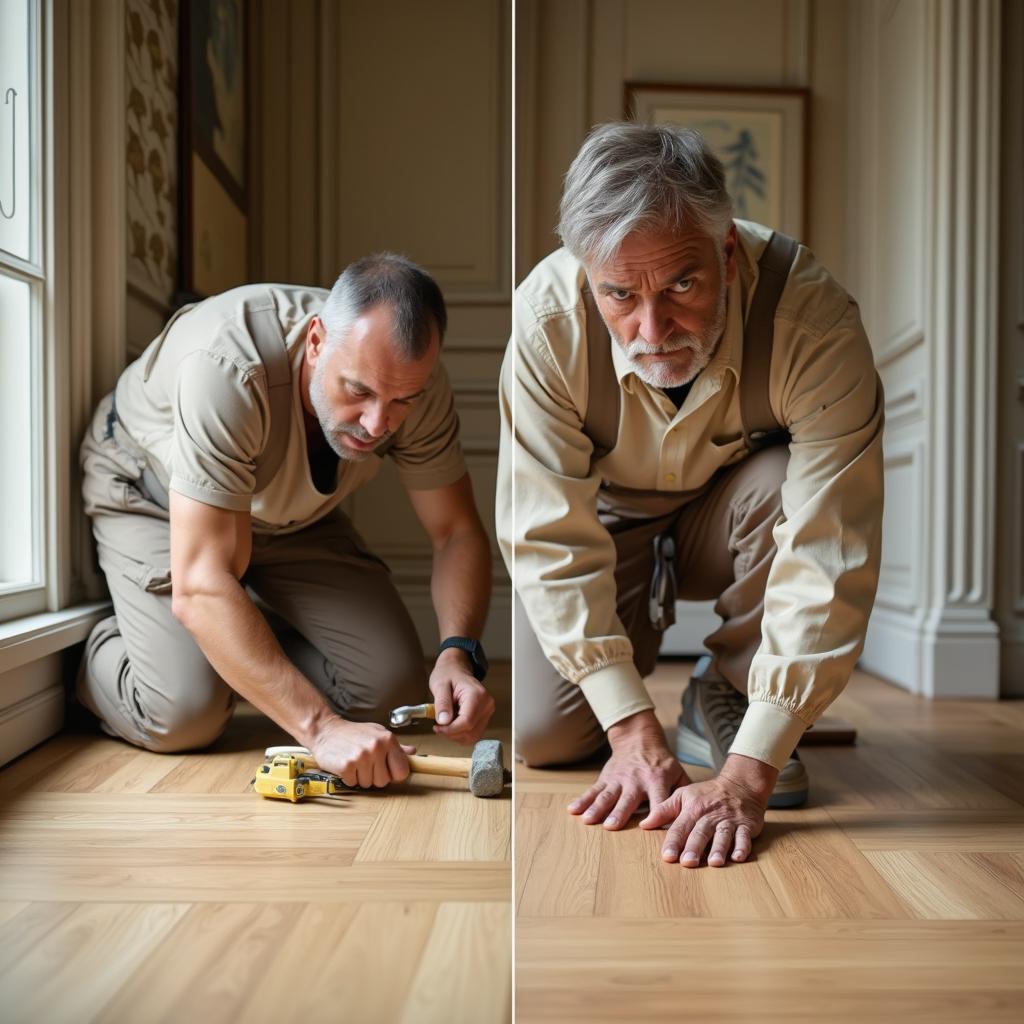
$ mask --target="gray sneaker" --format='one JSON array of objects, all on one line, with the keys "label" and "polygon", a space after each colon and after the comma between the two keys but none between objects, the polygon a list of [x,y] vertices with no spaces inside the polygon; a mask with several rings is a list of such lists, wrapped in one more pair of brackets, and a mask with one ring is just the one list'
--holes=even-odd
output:
[{"label": "gray sneaker", "polygon": [[[682,712],[679,717],[676,738],[676,756],[683,763],[720,770],[736,735],[748,705],[746,697],[711,670],[711,659],[706,656],[699,660],[682,698]],[[795,750],[780,773],[768,803],[769,808],[783,808],[799,806],[807,802],[809,782],[806,770]]]}]

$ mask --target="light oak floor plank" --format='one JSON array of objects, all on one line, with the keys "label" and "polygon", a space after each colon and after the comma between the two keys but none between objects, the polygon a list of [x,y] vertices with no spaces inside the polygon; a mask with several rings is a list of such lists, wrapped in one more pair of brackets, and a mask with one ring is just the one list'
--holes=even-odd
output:
[{"label": "light oak floor plank", "polygon": [[[292,1020],[297,1006],[305,1019],[440,1020],[443,1003],[466,1008],[480,1024],[510,1020],[511,796],[482,800],[471,795],[464,780],[419,776],[385,791],[354,791],[336,799],[292,804],[258,798],[249,786],[266,745],[288,741],[274,725],[243,703],[224,736],[208,751],[177,755],[153,755],[98,734],[63,734],[3,769],[0,804],[0,1018],[14,1022],[69,1021]],[[425,752],[468,756],[471,752],[429,732],[402,736]],[[511,673],[499,663],[491,690],[507,706]],[[509,744],[509,729],[499,721],[489,735]],[[466,991],[447,991],[438,967],[459,983]]]},{"label": "light oak floor plank", "polygon": [[892,890],[914,916],[931,919],[1024,919],[1024,875],[1017,861],[1010,854],[988,853],[941,853],[895,850],[868,853],[867,857]]},{"label": "light oak floor plank", "polygon": [[129,904],[111,903],[82,903],[39,939],[19,961],[15,970],[0,979],[0,1001],[6,1020],[64,1022],[71,1024],[92,1019],[121,986],[126,975],[130,975],[165,938],[187,911],[187,906],[169,903]]},{"label": "light oak floor plank", "polygon": [[511,982],[496,991],[480,984],[482,979],[493,975],[495,964],[511,963],[511,905],[506,902],[478,906],[453,902],[442,904],[439,908],[400,1013],[392,1017],[366,1015],[359,1020],[394,1020],[400,1024],[449,1024],[453,1022],[487,1020],[494,1005],[508,1006],[511,1021]]},{"label": "light oak floor plank", "polygon": [[[812,781],[808,807],[770,813],[749,863],[693,871],[660,861],[661,832],[645,833],[634,824],[617,834],[586,826],[566,813],[565,805],[595,780],[601,760],[561,770],[517,769],[517,1020],[525,1024],[634,1020],[791,1021],[861,1024],[866,1021],[943,1022],[1018,1021],[1024,997],[1024,760],[1024,702],[930,702],[859,672],[831,712],[858,729],[857,745],[801,747]],[[682,690],[693,663],[663,663],[648,682],[661,723],[672,743]],[[708,770],[692,769],[692,779],[708,778]]]}]

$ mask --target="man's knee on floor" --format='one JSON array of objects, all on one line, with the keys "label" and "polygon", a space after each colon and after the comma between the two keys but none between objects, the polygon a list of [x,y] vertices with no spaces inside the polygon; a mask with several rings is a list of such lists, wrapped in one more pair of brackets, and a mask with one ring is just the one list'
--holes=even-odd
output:
[{"label": "man's knee on floor", "polygon": [[603,743],[603,736],[598,727],[594,729],[580,729],[565,719],[555,715],[523,714],[518,708],[514,732],[516,758],[529,767],[542,768],[566,765],[586,759],[594,755]]},{"label": "man's knee on floor", "polygon": [[145,735],[143,746],[149,750],[161,753],[171,753],[202,749],[212,744],[222,735],[231,719],[235,702],[235,695],[218,679],[215,685],[204,687],[192,687],[172,698],[160,698],[139,723]]},{"label": "man's knee on floor", "polygon": [[341,678],[336,686],[334,695],[343,716],[359,721],[370,721],[386,724],[392,709],[400,706],[430,702],[432,697],[428,684],[428,674],[425,661],[419,651],[407,658],[390,658],[384,663],[373,667],[358,684]]}]

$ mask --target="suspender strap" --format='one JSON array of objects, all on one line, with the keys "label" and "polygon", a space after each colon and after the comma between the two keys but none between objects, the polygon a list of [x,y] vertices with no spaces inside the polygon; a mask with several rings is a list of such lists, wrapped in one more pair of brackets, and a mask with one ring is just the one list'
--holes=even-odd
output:
[{"label": "suspender strap", "polygon": [[616,377],[612,355],[612,341],[594,300],[589,284],[585,284],[582,291],[586,317],[586,336],[588,369],[587,404],[582,429],[593,444],[592,460],[603,458],[614,448],[618,438],[621,401],[621,389]]},{"label": "suspender strap", "polygon": [[747,448],[751,453],[773,444],[788,443],[789,433],[777,420],[772,410],[769,394],[775,311],[797,252],[797,243],[787,235],[775,231],[758,262],[759,277],[745,325],[740,387],[740,405],[743,433]]},{"label": "suspender strap", "polygon": [[[745,443],[750,454],[773,444],[789,443],[789,433],[777,420],[772,410],[769,396],[775,313],[798,249],[798,242],[776,230],[758,261],[759,277],[745,324],[740,389],[740,413]],[[612,342],[589,287],[586,283],[581,291],[585,307],[588,374],[588,396],[582,429],[594,445],[593,460],[601,459],[613,449],[617,441],[621,403],[621,390],[616,379],[611,348]]]},{"label": "suspender strap", "polygon": [[269,437],[258,464],[255,476],[255,491],[259,492],[269,484],[284,458],[291,429],[292,376],[286,347],[274,305],[270,304],[246,311],[246,325],[265,369],[267,377],[270,419]]}]

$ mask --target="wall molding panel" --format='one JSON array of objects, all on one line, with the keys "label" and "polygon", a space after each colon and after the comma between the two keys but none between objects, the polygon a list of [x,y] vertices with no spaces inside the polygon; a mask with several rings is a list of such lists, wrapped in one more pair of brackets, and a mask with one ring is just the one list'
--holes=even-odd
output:
[{"label": "wall molding panel", "polygon": [[918,377],[905,384],[892,387],[885,395],[885,430],[890,437],[893,432],[907,428],[923,421],[925,415],[924,400],[924,380]]},{"label": "wall molding panel", "polygon": [[919,323],[912,323],[897,333],[885,339],[876,347],[875,356],[876,367],[880,370],[884,369],[897,360],[906,355],[925,341],[925,332]]},{"label": "wall molding panel", "polygon": [[856,247],[858,278],[867,283],[867,320],[886,391],[889,436],[916,438],[886,446],[887,508],[882,552],[914,552],[907,562],[883,565],[877,604],[863,658],[864,665],[916,692],[935,697],[997,697],[999,673],[998,628],[993,620],[995,347],[998,219],[999,0],[881,1],[852,6],[854,57],[852,145],[864,181],[853,201],[866,209],[864,238]]},{"label": "wall molding panel", "polygon": [[922,517],[924,461],[924,444],[919,441],[888,446],[884,456],[886,507],[883,520],[883,538],[882,561],[875,605],[910,615],[921,606],[925,584],[922,569],[924,562],[924,539],[918,527]]}]

